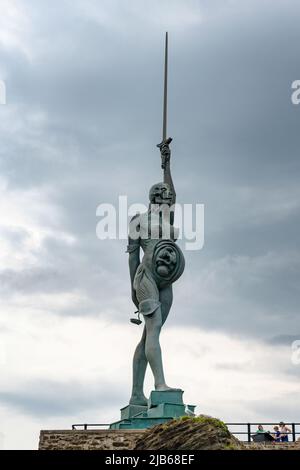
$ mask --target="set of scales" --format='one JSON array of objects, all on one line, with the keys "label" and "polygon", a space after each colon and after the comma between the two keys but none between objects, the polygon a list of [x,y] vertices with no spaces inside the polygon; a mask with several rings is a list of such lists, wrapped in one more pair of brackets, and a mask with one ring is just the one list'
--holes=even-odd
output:
[{"label": "set of scales", "polygon": [[[136,348],[133,360],[133,369],[132,392],[129,404],[121,409],[121,419],[111,424],[109,429],[142,429],[166,422],[175,418],[194,414],[195,406],[183,404],[183,390],[179,388],[173,388],[166,385],[159,339],[160,331],[169,313],[172,303],[172,285],[182,274],[185,266],[184,257],[182,252],[176,243],[176,229],[173,225],[174,219],[174,212],[172,208],[176,200],[176,194],[171,175],[170,162],[171,153],[169,146],[173,139],[167,137],[167,96],[168,74],[168,33],[166,33],[165,42],[163,117],[163,127],[162,142],[157,145],[161,154],[161,166],[163,170],[163,181],[152,186],[149,195],[150,202],[148,212],[134,217],[130,223],[128,245],[129,265],[132,289],[132,299],[137,308],[138,318],[132,318],[131,322],[138,325],[142,323],[140,316],[145,320],[141,339]],[[146,370],[148,363],[153,374],[155,389],[151,391],[149,398],[144,395],[143,387]],[[152,226],[159,228],[155,238],[149,232],[149,237],[134,238],[132,233],[138,229],[142,232],[151,219]],[[170,208],[167,220],[162,214],[161,208],[166,206]],[[169,238],[163,236],[164,228],[168,228]],[[140,249],[145,253],[140,262]]]}]

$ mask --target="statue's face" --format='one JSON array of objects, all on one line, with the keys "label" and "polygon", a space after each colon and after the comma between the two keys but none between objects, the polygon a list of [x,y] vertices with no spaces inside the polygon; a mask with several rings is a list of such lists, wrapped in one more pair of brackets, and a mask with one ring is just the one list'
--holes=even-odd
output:
[{"label": "statue's face", "polygon": [[155,204],[164,204],[171,205],[173,195],[169,185],[166,183],[158,183],[154,185],[150,189],[149,193],[149,197],[150,203]]},{"label": "statue's face", "polygon": [[167,247],[160,250],[156,258],[156,269],[158,274],[163,277],[169,276],[174,270],[176,263],[177,260],[176,253],[172,248],[173,247]]}]

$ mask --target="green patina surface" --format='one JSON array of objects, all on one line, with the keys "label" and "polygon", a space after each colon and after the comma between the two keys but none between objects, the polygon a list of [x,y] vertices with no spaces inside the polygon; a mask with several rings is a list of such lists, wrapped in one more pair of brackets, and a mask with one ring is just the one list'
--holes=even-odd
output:
[{"label": "green patina surface", "polygon": [[[129,405],[121,409],[121,420],[115,422],[110,425],[110,429],[145,429],[156,425],[165,423],[175,418],[188,417],[186,413],[186,405],[184,405],[182,397],[184,391],[180,390],[172,390],[170,391],[152,391],[148,401],[148,406]],[[196,408],[192,405],[188,405],[189,412],[192,412]]]}]

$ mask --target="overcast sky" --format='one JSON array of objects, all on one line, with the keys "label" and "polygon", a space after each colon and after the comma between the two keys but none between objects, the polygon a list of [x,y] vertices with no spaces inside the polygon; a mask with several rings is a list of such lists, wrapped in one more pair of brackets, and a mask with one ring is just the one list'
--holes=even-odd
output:
[{"label": "overcast sky", "polygon": [[[0,105],[0,368],[0,447],[5,448],[37,448],[39,429],[68,428],[75,422],[111,422],[119,418],[119,409],[129,403],[132,355],[142,329],[129,323],[134,307],[131,301],[125,240],[101,241],[96,238],[96,209],[99,203],[117,203],[119,195],[127,195],[129,203],[146,203],[149,187],[161,179],[160,158],[156,146],[161,136],[163,51],[164,31],[169,30],[169,133],[172,137],[172,167],[178,202],[205,204],[205,245],[201,251],[185,252],[186,270],[174,287],[174,304],[161,338],[168,384],[185,389],[184,402],[197,405],[197,412],[216,416],[226,421],[300,421],[300,365],[291,363],[292,341],[300,339],[299,304],[300,255],[299,250],[300,178],[299,149],[300,108],[291,103],[291,83],[300,77],[300,4],[295,0],[126,0],[0,0],[0,77],[7,85],[7,105]],[[148,373],[146,393],[152,389],[152,376]]]}]

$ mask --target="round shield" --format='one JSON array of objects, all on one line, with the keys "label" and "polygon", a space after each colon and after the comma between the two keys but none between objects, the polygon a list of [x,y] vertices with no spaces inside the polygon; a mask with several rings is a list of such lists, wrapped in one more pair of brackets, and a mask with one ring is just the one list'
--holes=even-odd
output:
[{"label": "round shield", "polygon": [[185,264],[184,256],[181,250],[176,243],[171,240],[165,239],[167,240],[161,239],[156,244],[153,251],[152,262],[152,273],[159,287],[164,287],[173,283],[180,277],[184,270]]}]

